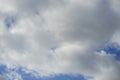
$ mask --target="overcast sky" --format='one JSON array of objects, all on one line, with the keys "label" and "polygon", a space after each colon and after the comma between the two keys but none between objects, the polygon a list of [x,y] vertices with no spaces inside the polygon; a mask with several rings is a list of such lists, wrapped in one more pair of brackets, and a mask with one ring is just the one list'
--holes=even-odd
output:
[{"label": "overcast sky", "polygon": [[119,11],[120,5],[120,0],[0,0],[0,80],[120,80],[120,34],[120,9]]}]

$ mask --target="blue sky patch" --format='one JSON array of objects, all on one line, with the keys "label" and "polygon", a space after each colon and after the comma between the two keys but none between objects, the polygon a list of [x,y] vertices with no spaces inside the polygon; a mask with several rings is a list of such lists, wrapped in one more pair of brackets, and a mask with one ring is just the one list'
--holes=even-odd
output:
[{"label": "blue sky patch", "polygon": [[7,16],[4,21],[5,26],[8,28],[9,28],[15,25],[16,23],[16,17],[14,16]]},{"label": "blue sky patch", "polygon": [[7,69],[5,65],[0,65],[0,75],[2,75],[6,73],[7,72],[6,69]]},{"label": "blue sky patch", "polygon": [[108,54],[115,54],[116,59],[119,60],[120,60],[120,49],[117,48],[113,46],[109,46],[104,49]]},{"label": "blue sky patch", "polygon": [[0,75],[4,75],[10,72],[7,71],[13,71],[14,73],[14,71],[20,75],[21,75],[22,79],[25,80],[84,80],[86,79],[82,76],[80,75],[78,76],[68,75],[64,75],[60,74],[62,75],[57,75],[46,77],[37,77],[31,73],[26,73],[23,69],[25,68],[20,68],[16,70],[17,69],[9,69],[4,65],[0,65]]}]

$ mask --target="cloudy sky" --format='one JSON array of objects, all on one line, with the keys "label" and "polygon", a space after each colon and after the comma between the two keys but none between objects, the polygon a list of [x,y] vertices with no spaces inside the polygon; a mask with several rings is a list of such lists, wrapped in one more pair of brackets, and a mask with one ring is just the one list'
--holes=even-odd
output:
[{"label": "cloudy sky", "polygon": [[120,80],[120,34],[120,9],[119,11],[120,5],[120,0],[0,0],[0,80]]}]

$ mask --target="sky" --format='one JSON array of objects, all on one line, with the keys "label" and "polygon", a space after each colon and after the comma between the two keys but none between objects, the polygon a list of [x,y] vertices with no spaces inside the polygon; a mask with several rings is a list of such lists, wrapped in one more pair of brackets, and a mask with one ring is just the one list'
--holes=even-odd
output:
[{"label": "sky", "polygon": [[120,9],[119,11],[120,5],[120,0],[0,0],[0,80],[120,80],[120,35]]}]

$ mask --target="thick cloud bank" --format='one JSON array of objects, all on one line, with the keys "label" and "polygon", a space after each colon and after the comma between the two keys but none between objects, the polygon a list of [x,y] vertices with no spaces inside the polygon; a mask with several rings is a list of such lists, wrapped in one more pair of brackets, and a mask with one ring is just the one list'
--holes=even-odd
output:
[{"label": "thick cloud bank", "polygon": [[0,63],[8,66],[9,67],[17,67],[21,66],[38,72],[40,76],[42,75],[47,76],[57,74],[64,74],[81,75],[85,76],[89,80],[90,77],[94,80],[119,80],[120,78],[119,73],[120,75],[120,62],[115,59],[114,55],[108,54],[103,49],[107,45],[114,43],[120,46],[120,38],[119,34],[120,22],[120,12],[119,10],[120,4],[119,0],[62,0],[19,0],[21,1],[15,0],[5,0],[0,2]]}]

